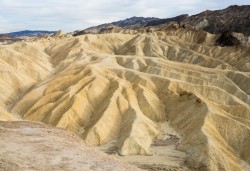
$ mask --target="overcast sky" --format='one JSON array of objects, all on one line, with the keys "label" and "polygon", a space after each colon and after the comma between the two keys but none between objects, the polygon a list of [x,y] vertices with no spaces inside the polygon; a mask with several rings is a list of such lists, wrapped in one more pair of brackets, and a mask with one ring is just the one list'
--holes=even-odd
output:
[{"label": "overcast sky", "polygon": [[166,18],[182,14],[190,14],[190,15],[198,13],[207,9],[212,10],[225,8],[230,5],[246,5],[250,4],[250,0],[0,0],[0,33],[23,30],[57,30],[62,29],[66,31],[72,31],[82,29],[100,24],[119,20],[129,18],[133,16],[153,17]]}]

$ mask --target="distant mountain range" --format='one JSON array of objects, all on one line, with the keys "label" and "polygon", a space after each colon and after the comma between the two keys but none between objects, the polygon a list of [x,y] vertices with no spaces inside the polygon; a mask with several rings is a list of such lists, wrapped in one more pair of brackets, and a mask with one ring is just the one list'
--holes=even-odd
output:
[{"label": "distant mountain range", "polygon": [[176,17],[163,19],[155,18],[134,17],[119,21],[100,25],[98,26],[88,28],[84,30],[78,31],[75,32],[75,36],[83,34],[94,33],[100,33],[103,29],[111,27],[117,27],[129,29],[134,29],[150,27],[156,27],[166,25],[173,23],[177,23],[181,25],[185,28],[191,28],[205,31],[216,34],[226,31],[242,33],[246,36],[250,36],[250,5],[245,5],[241,6],[233,5],[225,9],[212,11],[207,10],[196,15],[190,16],[187,14],[180,15]]},{"label": "distant mountain range", "polygon": [[19,37],[23,36],[36,37],[41,36],[47,34],[52,34],[56,32],[54,31],[43,31],[39,30],[35,31],[25,30],[23,31],[13,32],[5,34],[6,35],[10,36],[11,37]]},{"label": "distant mountain range", "polygon": [[37,31],[23,30],[25,31],[12,32],[10,33],[0,34],[0,45],[3,44],[9,44],[15,42],[20,41],[30,38],[34,37],[33,38],[45,35],[50,35],[56,33],[55,31],[43,31],[39,30]]},{"label": "distant mountain range", "polygon": [[[168,25],[175,23],[180,25],[185,28],[190,28],[199,30],[203,30],[212,33],[217,34],[226,31],[242,33],[246,36],[250,36],[250,5],[245,5],[241,6],[233,5],[225,9],[210,11],[212,10],[207,10],[198,14],[190,16],[187,14],[183,14],[175,17],[162,19],[158,18],[150,17],[134,17],[110,23],[108,23],[92,27],[82,30],[73,32],[75,36],[85,34],[91,34],[102,33],[106,29],[114,27],[118,28],[131,29],[133,30],[138,29],[153,27],[158,27]],[[33,31],[29,30],[25,30],[23,31],[13,32],[5,34],[4,35],[12,38],[16,38],[24,36],[32,37],[36,37],[41,36],[47,34],[52,34],[56,31],[51,31],[37,30]]]},{"label": "distant mountain range", "polygon": [[159,18],[150,17],[144,18],[146,17],[133,17],[131,18],[127,18],[127,19],[114,22],[110,23],[107,23],[100,25],[88,28],[84,30],[79,31],[75,31],[74,35],[79,35],[91,33],[93,34],[98,33],[103,29],[110,27],[115,26],[123,28],[138,28],[146,26],[149,22],[160,20]]},{"label": "distant mountain range", "polygon": [[150,22],[160,20],[159,18],[150,17],[146,18],[142,17],[131,17],[133,18],[124,19],[126,20],[121,20],[116,22],[112,22],[111,24],[119,27],[139,27],[147,25]]},{"label": "distant mountain range", "polygon": [[147,25],[146,23],[145,27],[154,26],[160,25],[163,24],[167,24],[171,22],[182,22],[188,18],[190,16],[187,14],[182,14],[184,15],[180,15],[172,18],[162,19],[155,20],[147,22]]}]

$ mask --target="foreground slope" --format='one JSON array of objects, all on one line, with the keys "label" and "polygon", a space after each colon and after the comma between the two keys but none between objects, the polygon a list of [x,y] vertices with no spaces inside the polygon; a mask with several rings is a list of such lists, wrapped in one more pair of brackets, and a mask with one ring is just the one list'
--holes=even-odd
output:
[{"label": "foreground slope", "polygon": [[[8,115],[1,116],[7,121],[10,117],[41,122],[62,128],[75,133],[85,140],[88,145],[103,145],[114,140],[119,155],[150,155],[152,141],[164,141],[169,138],[165,135],[173,134],[181,139],[177,148],[187,154],[186,163],[191,169],[204,170],[248,170],[250,161],[250,128],[250,71],[250,48],[241,46],[225,47],[214,46],[218,36],[201,31],[178,29],[170,29],[146,34],[133,34],[113,33],[64,38],[52,38],[37,40],[36,42],[18,43],[1,48],[18,54],[15,63],[10,63],[11,55],[5,52],[4,65],[14,71],[2,73],[11,75],[7,78],[14,78],[6,82],[4,76],[0,79],[6,84],[3,88],[6,97],[1,99],[2,108]],[[20,86],[12,82],[21,78],[25,80],[19,81]],[[31,59],[36,65],[28,65]],[[28,56],[30,50],[36,54]]]},{"label": "foreground slope", "polygon": [[95,149],[86,146],[81,139],[73,134],[60,129],[33,122],[17,121],[19,122],[0,122],[0,131],[1,139],[0,144],[1,146],[0,153],[5,155],[0,156],[0,171],[35,170],[62,170],[67,171],[98,170],[102,171],[119,170],[127,171],[132,170],[140,170],[135,167],[127,165],[109,156],[103,154]]}]

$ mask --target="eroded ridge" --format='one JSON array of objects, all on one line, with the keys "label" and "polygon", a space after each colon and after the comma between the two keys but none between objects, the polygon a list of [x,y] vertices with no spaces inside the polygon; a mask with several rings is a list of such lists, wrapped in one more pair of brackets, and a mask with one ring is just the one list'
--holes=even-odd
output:
[{"label": "eroded ridge", "polygon": [[[41,54],[34,55],[44,70],[35,68],[35,72],[41,73],[45,77],[34,79],[29,83],[30,87],[23,82],[21,90],[26,92],[17,100],[13,98],[7,101],[7,97],[1,101],[5,105],[11,104],[7,111],[10,116],[19,115],[22,119],[42,122],[51,125],[64,128],[79,135],[90,145],[102,145],[115,140],[120,155],[151,155],[150,146],[153,140],[162,138],[162,131],[158,125],[165,122],[180,135],[181,139],[178,148],[187,153],[186,164],[191,168],[201,170],[249,170],[250,150],[248,146],[250,142],[250,101],[249,97],[250,89],[250,51],[249,47],[219,47],[214,45],[217,36],[205,32],[180,29],[174,31],[156,32],[149,34],[125,34],[117,33],[90,35],[66,38],[59,38],[53,41],[41,40],[36,41],[36,47]],[[24,74],[17,66],[14,71],[30,77],[34,70],[28,70],[30,66],[26,65],[22,67],[30,72]],[[21,43],[9,46],[10,50],[25,45]],[[8,86],[14,94],[19,95],[14,90],[14,84],[10,82]],[[25,46],[34,48],[34,43],[26,43]],[[14,79],[19,76],[11,74]],[[23,51],[18,53],[25,55]]]}]

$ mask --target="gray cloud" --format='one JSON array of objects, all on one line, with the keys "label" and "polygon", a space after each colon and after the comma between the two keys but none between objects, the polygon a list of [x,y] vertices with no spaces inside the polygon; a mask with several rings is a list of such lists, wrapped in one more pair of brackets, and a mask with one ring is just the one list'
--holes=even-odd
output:
[{"label": "gray cloud", "polygon": [[41,30],[56,30],[63,29],[67,31],[71,31],[88,27],[95,25],[127,18],[134,16],[153,17],[157,17],[164,18],[171,17],[185,13],[191,14],[195,14],[207,9],[219,9],[224,8],[230,5],[238,4],[239,5],[248,4],[247,0],[232,0],[219,2],[215,0],[185,0],[187,1],[179,0],[137,0],[79,0],[45,0],[41,1],[33,0],[0,0],[0,33],[26,29]]}]

